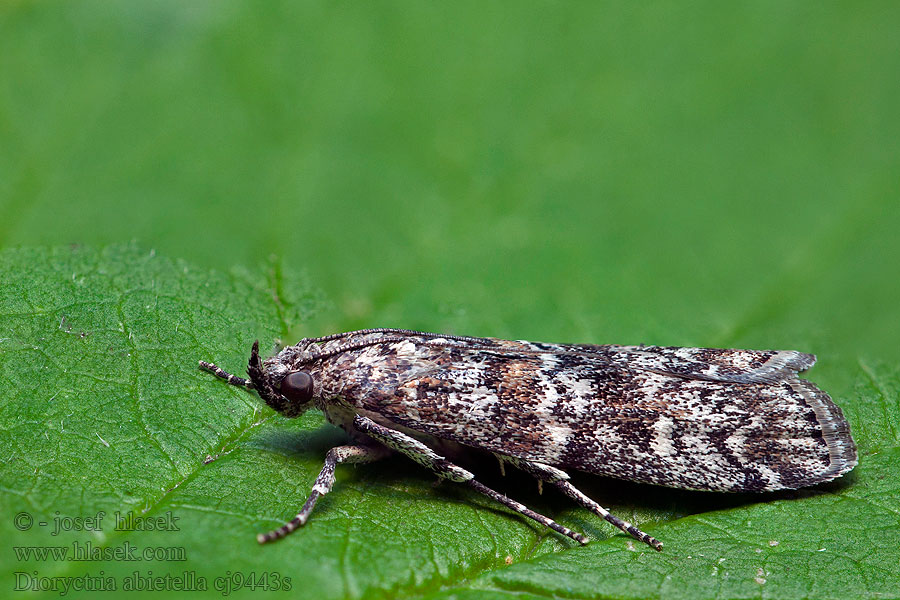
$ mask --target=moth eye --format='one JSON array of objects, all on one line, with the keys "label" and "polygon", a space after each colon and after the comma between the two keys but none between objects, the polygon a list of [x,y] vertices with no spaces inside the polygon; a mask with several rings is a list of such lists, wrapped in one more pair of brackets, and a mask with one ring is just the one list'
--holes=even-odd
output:
[{"label": "moth eye", "polygon": [[313,380],[309,373],[302,371],[298,371],[289,374],[281,381],[281,393],[290,400],[307,403],[312,397],[313,393]]}]

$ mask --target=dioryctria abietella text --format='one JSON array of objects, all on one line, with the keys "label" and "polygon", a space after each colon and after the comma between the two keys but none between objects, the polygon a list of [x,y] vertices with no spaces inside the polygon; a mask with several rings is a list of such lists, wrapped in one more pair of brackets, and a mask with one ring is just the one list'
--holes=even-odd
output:
[{"label": "dioryctria abietella text", "polygon": [[398,451],[445,479],[465,485],[583,544],[588,539],[475,480],[474,474],[448,460],[447,449],[472,447],[493,453],[500,461],[522,469],[639,540],[661,551],[662,543],[609,512],[573,486],[566,471],[573,469],[617,478],[691,490],[757,492],[799,488],[838,478],[855,467],[858,458],[846,418],[826,393],[797,375],[815,364],[815,356],[795,351],[766,351],[677,347],[559,344],[447,335],[398,329],[368,329],[303,340],[262,361],[256,343],[252,346],[247,380],[228,373],[213,364],[200,360],[200,367],[235,385],[256,391],[269,406],[288,417],[296,417],[312,407],[322,410],[329,421],[347,431],[352,443],[331,449],[302,509],[290,522],[257,538],[261,544],[284,536],[306,523],[318,498],[331,490],[337,463],[368,463]]}]

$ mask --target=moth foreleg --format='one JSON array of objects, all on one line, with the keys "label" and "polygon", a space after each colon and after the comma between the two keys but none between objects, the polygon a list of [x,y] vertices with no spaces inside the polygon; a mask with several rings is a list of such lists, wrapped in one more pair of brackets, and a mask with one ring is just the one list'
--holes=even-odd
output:
[{"label": "moth foreleg", "polygon": [[579,504],[640,541],[649,545],[658,551],[662,551],[662,543],[631,524],[617,517],[601,506],[572,485],[569,481],[569,475],[557,468],[543,463],[510,457],[505,457],[505,459],[539,479],[552,484]]},{"label": "moth foreleg", "polygon": [[284,537],[306,523],[319,497],[326,494],[331,490],[335,479],[335,467],[342,463],[365,463],[377,461],[390,453],[388,449],[381,446],[348,445],[331,448],[326,455],[325,462],[305,503],[300,511],[293,519],[277,529],[257,536],[257,540],[260,544]]},{"label": "moth foreleg", "polygon": [[482,484],[474,479],[474,474],[452,463],[444,457],[439,455],[423,443],[408,435],[376,423],[366,417],[359,415],[354,418],[354,427],[390,448],[403,454],[434,472],[439,476],[459,483],[463,483],[515,511],[583,544],[589,542],[584,536],[557,523],[551,519],[532,510],[502,494]]}]

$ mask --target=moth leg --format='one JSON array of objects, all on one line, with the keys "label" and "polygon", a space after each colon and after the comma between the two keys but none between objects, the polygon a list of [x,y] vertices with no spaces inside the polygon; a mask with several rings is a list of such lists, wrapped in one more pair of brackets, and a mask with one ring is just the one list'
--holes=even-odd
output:
[{"label": "moth leg", "polygon": [[403,433],[378,424],[364,416],[357,415],[354,420],[354,427],[390,448],[405,455],[445,479],[459,483],[463,483],[515,511],[583,544],[588,542],[586,537],[559,524],[551,519],[532,510],[502,494],[482,484],[474,479],[474,474],[454,464],[436,453],[423,443]]},{"label": "moth leg", "polygon": [[563,471],[547,464],[510,457],[504,457],[508,461],[537,478],[552,484],[558,488],[565,494],[587,509],[603,518],[608,522],[640,541],[647,544],[658,551],[662,551],[662,543],[639,529],[630,523],[615,516],[576,488],[568,481],[569,475]]},{"label": "moth leg", "polygon": [[331,448],[326,455],[325,462],[305,503],[300,511],[293,519],[282,526],[267,533],[257,535],[257,541],[262,544],[284,537],[306,523],[319,497],[328,493],[331,489],[335,480],[335,467],[342,463],[354,463],[358,464],[373,462],[385,457],[391,452],[387,449],[379,446],[346,445]]}]

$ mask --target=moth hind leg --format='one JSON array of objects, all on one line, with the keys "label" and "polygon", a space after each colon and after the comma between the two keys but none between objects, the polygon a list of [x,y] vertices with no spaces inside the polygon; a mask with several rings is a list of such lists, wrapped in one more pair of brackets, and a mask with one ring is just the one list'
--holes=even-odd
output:
[{"label": "moth hind leg", "polygon": [[584,507],[605,519],[606,521],[640,541],[650,546],[658,551],[662,551],[663,547],[662,542],[647,534],[632,524],[619,518],[611,513],[580,491],[567,481],[560,481],[553,484],[561,490],[561,491]]},{"label": "moth hind leg", "polygon": [[584,535],[569,529],[557,523],[550,518],[533,511],[520,503],[482,484],[474,479],[466,481],[466,484],[483,494],[497,501],[511,509],[532,519],[584,545],[590,542]]},{"label": "moth hind leg", "polygon": [[542,463],[509,457],[504,457],[507,462],[511,462],[523,470],[537,478],[555,486],[579,504],[602,518],[619,529],[658,551],[662,550],[663,544],[630,523],[614,515],[572,485],[569,481],[569,475],[560,469]]},{"label": "moth hind leg", "polygon": [[357,429],[388,447],[405,455],[445,479],[464,484],[517,512],[534,520],[582,544],[589,542],[586,537],[559,524],[547,517],[530,509],[518,502],[482,484],[474,479],[474,474],[454,464],[436,453],[423,443],[404,433],[376,423],[369,418],[357,415],[354,420],[354,425]]}]

